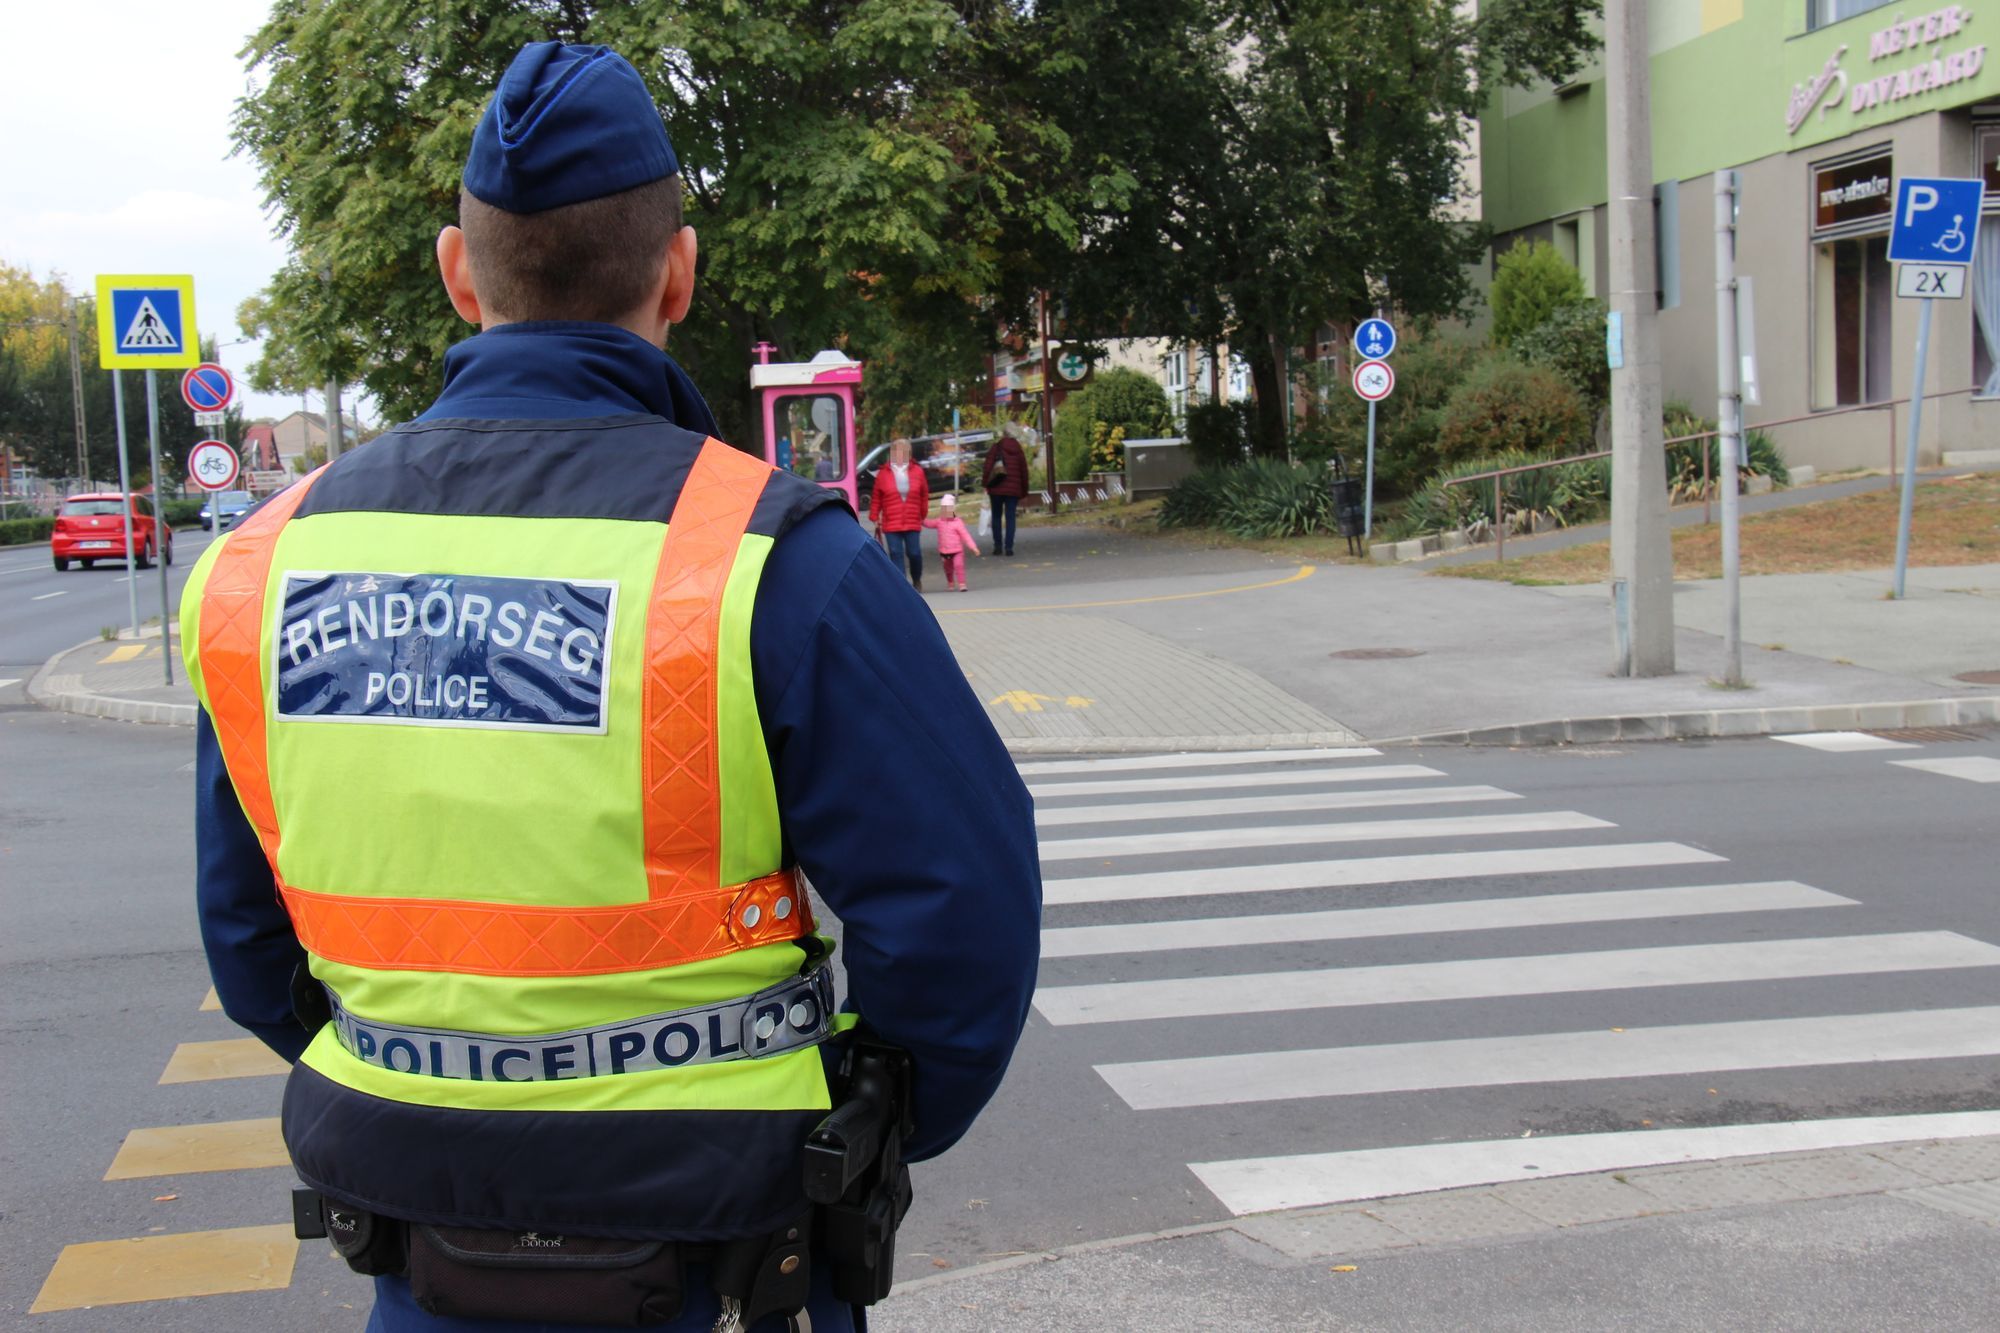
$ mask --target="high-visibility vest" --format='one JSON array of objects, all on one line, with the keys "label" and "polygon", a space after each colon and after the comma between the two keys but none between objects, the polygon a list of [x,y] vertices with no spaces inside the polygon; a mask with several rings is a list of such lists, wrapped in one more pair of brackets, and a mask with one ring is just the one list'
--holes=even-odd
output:
[{"label": "high-visibility vest", "polygon": [[[803,885],[787,862],[751,674],[750,629],[757,585],[775,537],[829,494],[723,444],[649,418],[583,423],[442,423],[401,428],[277,495],[203,555],[183,596],[183,654],[235,788],[316,979],[362,1024],[530,1039],[735,1001],[787,981],[819,950]],[[419,1221],[708,1238],[777,1226],[797,1204],[800,1146],[829,1096],[819,1049],[614,1073],[551,1060],[546,1077],[528,1063],[425,1068],[418,1040],[403,1061],[362,1058],[353,1031],[329,1022],[314,1037],[286,1087],[284,1132],[300,1176],[334,1198]],[[511,633],[512,663],[548,673],[533,680],[454,674],[449,660],[402,672],[354,665],[383,646],[476,642],[488,654]],[[570,478],[626,468],[603,515],[506,512],[546,468]],[[482,501],[445,513],[430,479],[472,464]],[[473,716],[496,693],[515,711]]]}]

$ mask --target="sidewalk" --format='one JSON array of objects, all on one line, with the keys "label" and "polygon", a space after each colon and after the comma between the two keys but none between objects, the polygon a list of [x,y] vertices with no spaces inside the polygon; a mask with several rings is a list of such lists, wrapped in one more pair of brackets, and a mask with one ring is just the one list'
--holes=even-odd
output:
[{"label": "sidewalk", "polygon": [[1993,1328],[2000,1276],[2000,1135],[1745,1158],[1541,1179],[1284,1213],[1015,1257],[961,1271],[927,1274],[904,1259],[903,1281],[869,1321],[881,1333],[978,1333],[998,1329],[1061,1329],[1084,1333],[1193,1333],[1219,1329],[1532,1330],[1739,1328],[1821,1330]]},{"label": "sidewalk", "polygon": [[[1911,570],[1909,599],[1884,601],[1888,571],[1744,578],[1745,690],[1722,689],[1721,586],[1713,581],[1676,584],[1678,673],[1655,679],[1613,678],[1609,593],[1603,586],[1529,587],[1429,576],[1422,567],[1310,566],[1251,550],[1202,547],[1075,524],[1025,529],[1017,560],[978,560],[971,594],[928,597],[968,679],[1013,753],[1311,748],[1417,739],[1438,743],[1541,744],[1856,729],[1982,725],[2000,722],[2000,565]],[[192,725],[195,705],[184,680],[162,684],[157,629],[145,641],[89,642],[55,657],[29,682],[30,695],[45,706],[136,721]]]}]

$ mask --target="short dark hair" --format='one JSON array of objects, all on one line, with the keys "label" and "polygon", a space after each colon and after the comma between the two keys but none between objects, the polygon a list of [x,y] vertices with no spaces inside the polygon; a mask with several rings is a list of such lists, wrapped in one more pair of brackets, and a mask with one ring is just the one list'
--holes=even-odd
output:
[{"label": "short dark hair", "polygon": [[461,190],[459,215],[473,282],[486,314],[502,321],[555,320],[614,322],[631,314],[658,281],[667,243],[681,227],[682,182],[676,174],[618,193],[531,214],[516,214],[494,207]]}]

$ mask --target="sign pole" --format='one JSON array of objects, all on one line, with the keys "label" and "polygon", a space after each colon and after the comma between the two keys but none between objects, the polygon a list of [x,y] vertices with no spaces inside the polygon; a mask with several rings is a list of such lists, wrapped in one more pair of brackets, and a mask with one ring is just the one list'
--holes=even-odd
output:
[{"label": "sign pole", "polygon": [[126,554],[128,599],[133,638],[138,638],[139,626],[131,515],[130,485],[126,425],[122,391],[122,373],[114,368],[111,372],[113,382],[121,503],[124,514],[124,533]]},{"label": "sign pole", "polygon": [[1368,405],[1368,426],[1365,469],[1364,502],[1364,542],[1372,533],[1372,498],[1376,445],[1377,403],[1371,400]]},{"label": "sign pole", "polygon": [[1917,341],[1914,385],[1912,393],[1907,447],[1905,452],[1893,587],[1893,597],[1901,601],[1906,595],[1906,573],[1913,518],[1913,506],[1919,434],[1924,398],[1928,349],[1934,301],[1926,297],[1921,304]]},{"label": "sign pole", "polygon": [[1714,176],[1717,308],[1718,431],[1721,460],[1721,548],[1726,610],[1724,684],[1735,688],[1744,684],[1742,671],[1738,470],[1741,442],[1741,364],[1738,345],[1738,293],[1735,269],[1735,212],[1737,193],[1736,172],[1719,169]]},{"label": "sign pole", "polygon": [[167,540],[165,535],[166,523],[163,498],[163,475],[160,464],[158,429],[157,372],[148,368],[145,374],[150,458],[155,526],[155,560],[159,578],[162,636],[162,658],[165,684],[173,685],[171,624],[170,617],[168,568],[165,556]]}]

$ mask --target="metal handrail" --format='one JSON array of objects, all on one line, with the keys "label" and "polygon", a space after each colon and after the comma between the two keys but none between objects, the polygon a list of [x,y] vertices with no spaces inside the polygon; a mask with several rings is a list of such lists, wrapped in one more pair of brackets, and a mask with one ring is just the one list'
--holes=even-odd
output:
[{"label": "metal handrail", "polygon": [[[1491,480],[1494,487],[1494,521],[1496,540],[1496,561],[1504,560],[1505,519],[1502,504],[1501,478],[1611,456],[1612,450],[1583,453],[1447,480],[1445,487]],[[1895,408],[1909,404],[1914,398],[1906,397],[1815,411],[1797,416],[1743,424],[1742,433],[1861,412],[1886,410],[1889,414],[1889,475],[1895,475],[1897,462]],[[1701,451],[1704,524],[1710,522],[1710,450]],[[1667,438],[1662,442],[1665,446],[1717,438],[1721,433],[1718,429],[1699,433]],[[1926,400],[1980,393],[1984,386],[1971,387],[1920,395]]]}]

